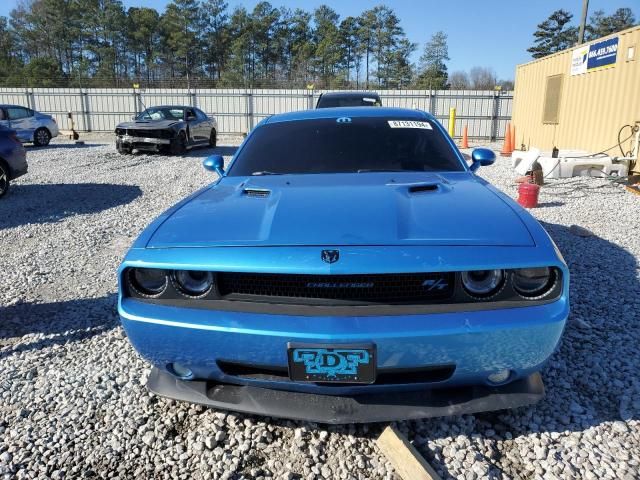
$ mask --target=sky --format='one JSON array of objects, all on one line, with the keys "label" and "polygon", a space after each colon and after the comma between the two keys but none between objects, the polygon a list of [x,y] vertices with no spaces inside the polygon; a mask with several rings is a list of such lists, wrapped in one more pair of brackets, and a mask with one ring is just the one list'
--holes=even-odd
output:
[{"label": "sky", "polygon": [[[276,7],[285,6],[293,9],[299,7],[309,11],[322,4],[327,4],[339,13],[341,18],[351,15],[355,16],[377,4],[384,4],[394,9],[410,41],[419,44],[413,60],[418,60],[426,41],[437,31],[442,30],[448,35],[449,55],[451,59],[448,63],[449,71],[468,70],[475,66],[492,67],[500,79],[514,79],[516,65],[529,61],[531,57],[526,50],[532,45],[534,32],[537,24],[543,21],[556,9],[563,8],[574,14],[574,22],[578,24],[583,0],[493,0],[489,2],[477,0],[390,0],[384,1],[350,0],[268,0]],[[640,0],[589,0],[589,13],[602,8],[608,15],[619,7],[631,7],[636,17],[640,17]],[[138,6],[153,7],[162,12],[169,0],[123,0],[125,7]],[[0,0],[0,15],[7,16],[20,0]],[[231,9],[240,4],[251,11],[260,0],[227,0]]]}]

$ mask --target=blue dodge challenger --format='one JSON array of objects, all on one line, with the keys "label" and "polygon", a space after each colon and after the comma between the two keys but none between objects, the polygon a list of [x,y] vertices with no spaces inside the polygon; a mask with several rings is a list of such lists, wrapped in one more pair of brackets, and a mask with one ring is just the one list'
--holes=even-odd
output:
[{"label": "blue dodge challenger", "polygon": [[147,385],[155,394],[223,409],[326,423],[369,422],[448,415],[517,407],[539,401],[545,394],[539,371],[558,345],[569,311],[569,271],[560,253],[542,226],[514,201],[473,173],[496,160],[492,151],[478,148],[472,153],[470,166],[434,117],[422,111],[388,108],[360,107],[323,109],[275,115],[261,122],[247,137],[226,169],[220,156],[209,157],[203,165],[221,177],[160,215],[137,239],[119,269],[119,315],[132,345],[153,367]]}]

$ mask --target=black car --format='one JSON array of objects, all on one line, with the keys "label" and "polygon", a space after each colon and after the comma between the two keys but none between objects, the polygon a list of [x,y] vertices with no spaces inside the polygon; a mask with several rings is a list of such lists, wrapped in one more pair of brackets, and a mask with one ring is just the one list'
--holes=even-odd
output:
[{"label": "black car", "polygon": [[378,94],[373,92],[330,92],[321,94],[316,104],[316,108],[348,107],[366,106],[382,106],[381,100]]},{"label": "black car", "polygon": [[7,192],[11,181],[27,173],[28,168],[25,149],[18,137],[16,131],[0,125],[0,197],[4,196]]},{"label": "black car", "polygon": [[133,122],[125,122],[118,125],[115,130],[116,136],[116,147],[119,153],[130,154],[134,149],[139,150],[161,151],[174,154],[179,154],[195,146],[216,146],[217,138],[217,123],[215,119],[208,116],[198,108],[189,106],[157,106],[148,108],[137,116]]}]

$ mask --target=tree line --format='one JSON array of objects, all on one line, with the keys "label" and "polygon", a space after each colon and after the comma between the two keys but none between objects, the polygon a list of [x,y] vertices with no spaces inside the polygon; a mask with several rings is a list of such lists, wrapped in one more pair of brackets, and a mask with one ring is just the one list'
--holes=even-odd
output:
[{"label": "tree line", "polygon": [[[302,88],[312,85],[316,88],[350,88],[491,89],[498,85],[505,89],[513,89],[513,82],[499,79],[491,67],[474,67],[467,71],[448,72],[449,57],[446,33],[436,31],[423,46],[417,64],[411,61],[419,46],[408,39],[398,17],[392,8],[381,4],[359,14],[342,18],[333,8],[322,5],[312,11],[275,7],[267,1],[260,2],[250,11],[240,5],[231,11],[225,0],[172,0],[161,14],[155,8],[137,7],[125,8],[121,0],[31,0],[19,3],[8,18],[0,16],[0,85],[41,87],[52,86],[97,87],[129,86],[139,82],[142,86],[273,87]],[[571,25],[572,14],[559,9],[538,26],[530,52],[534,58],[573,46],[577,39],[577,28]],[[586,33],[588,40],[634,25],[635,19],[630,9],[621,7],[610,16],[599,10],[592,15]]]},{"label": "tree line", "polygon": [[[9,18],[0,17],[0,85],[49,86],[129,86],[133,83],[155,86],[269,87],[273,86],[303,88],[312,85],[316,88],[448,88],[449,81],[446,63],[449,59],[446,33],[436,32],[426,44],[418,65],[410,59],[419,46],[408,39],[398,17],[392,8],[380,4],[358,15],[341,18],[336,11],[324,4],[314,10],[278,8],[266,1],[259,2],[252,11],[240,6],[230,10],[225,0],[172,0],[161,14],[153,8],[139,7],[124,8],[121,0],[34,0],[21,3],[11,13]],[[497,79],[492,78],[491,83],[477,88],[493,88]]]}]

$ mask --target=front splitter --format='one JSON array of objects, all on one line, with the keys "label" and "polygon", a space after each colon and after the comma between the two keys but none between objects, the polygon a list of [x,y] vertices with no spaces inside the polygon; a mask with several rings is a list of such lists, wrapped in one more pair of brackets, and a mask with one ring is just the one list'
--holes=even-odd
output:
[{"label": "front splitter", "polygon": [[209,381],[183,381],[154,367],[147,382],[148,389],[158,395],[178,400],[205,405],[218,409],[282,418],[329,424],[384,422],[400,420],[457,415],[514,408],[536,403],[544,397],[544,387],[541,376],[537,373],[500,387],[474,386],[396,392],[390,391],[345,396],[313,394],[220,383]]}]

